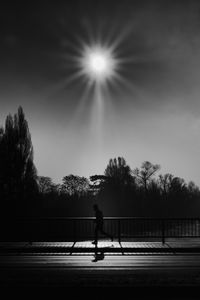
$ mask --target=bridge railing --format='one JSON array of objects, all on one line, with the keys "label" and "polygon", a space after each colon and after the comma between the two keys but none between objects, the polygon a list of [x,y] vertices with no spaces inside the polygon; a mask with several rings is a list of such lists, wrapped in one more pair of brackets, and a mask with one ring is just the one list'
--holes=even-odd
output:
[{"label": "bridge railing", "polygon": [[[28,218],[12,219],[12,222],[8,219],[0,222],[0,241],[73,241],[75,242],[80,240],[93,239],[95,226],[94,217],[58,217],[56,218]],[[120,242],[124,239],[138,238],[143,239],[152,238],[161,239],[164,244],[166,238],[196,238],[200,237],[200,219],[196,218],[149,218],[139,217],[141,218],[133,217],[104,217],[104,230],[112,235]]]}]

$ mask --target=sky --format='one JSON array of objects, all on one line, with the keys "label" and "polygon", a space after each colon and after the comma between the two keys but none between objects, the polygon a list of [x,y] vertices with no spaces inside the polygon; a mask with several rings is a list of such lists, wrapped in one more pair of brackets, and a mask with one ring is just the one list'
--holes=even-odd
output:
[{"label": "sky", "polygon": [[[14,114],[19,106],[23,107],[28,122],[34,148],[34,162],[40,176],[48,176],[58,183],[65,176],[71,174],[88,177],[95,174],[103,174],[110,158],[123,156],[132,169],[141,166],[142,162],[147,160],[153,163],[161,165],[160,173],[171,173],[188,181],[192,180],[200,187],[200,100],[200,1],[157,0],[153,1],[116,1],[99,1],[69,0],[57,2],[41,1],[29,1],[25,4],[18,2],[2,2],[0,12],[0,124],[4,126],[5,118],[9,113]],[[81,63],[85,58],[84,47],[98,45],[111,50],[116,63],[115,77],[111,78],[103,85],[89,85],[87,74],[80,75]]]}]

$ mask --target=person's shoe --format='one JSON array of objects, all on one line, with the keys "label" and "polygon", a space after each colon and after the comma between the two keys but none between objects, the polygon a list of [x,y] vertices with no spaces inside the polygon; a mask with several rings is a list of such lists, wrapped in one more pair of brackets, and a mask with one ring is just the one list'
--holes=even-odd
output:
[{"label": "person's shoe", "polygon": [[97,241],[93,241],[92,244],[97,245]]}]

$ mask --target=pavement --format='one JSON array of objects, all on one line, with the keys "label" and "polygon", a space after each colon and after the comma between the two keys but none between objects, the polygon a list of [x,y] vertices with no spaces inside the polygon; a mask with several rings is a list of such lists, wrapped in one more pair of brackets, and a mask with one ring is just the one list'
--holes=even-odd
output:
[{"label": "pavement", "polygon": [[91,240],[87,240],[74,242],[73,241],[63,242],[30,242],[26,241],[22,242],[0,242],[0,254],[3,253],[53,253],[83,253],[87,252],[92,253],[101,250],[105,252],[114,253],[150,253],[148,254],[155,253],[200,253],[200,238],[183,238],[181,239],[167,239],[164,244],[160,241],[150,240],[144,241],[140,241],[132,239],[126,240],[119,243],[116,239],[112,242],[105,240],[100,240],[97,245],[93,245]]},{"label": "pavement", "polygon": [[[141,293],[150,288],[163,288],[166,294],[173,288],[177,288],[181,299],[192,299],[196,294],[192,292],[200,288],[200,242],[196,239],[187,239],[177,240],[167,240],[164,245],[159,241],[122,241],[121,244],[116,241],[112,242],[104,240],[100,241],[97,248],[90,241],[68,242],[34,242],[31,244],[27,242],[0,242],[0,287],[27,287],[31,288],[40,287],[59,287],[72,288],[75,290],[82,288],[107,288],[131,288],[135,289],[139,288]],[[188,298],[184,298],[185,294],[184,288],[189,288]],[[160,299],[160,295],[156,292],[155,297]]]}]

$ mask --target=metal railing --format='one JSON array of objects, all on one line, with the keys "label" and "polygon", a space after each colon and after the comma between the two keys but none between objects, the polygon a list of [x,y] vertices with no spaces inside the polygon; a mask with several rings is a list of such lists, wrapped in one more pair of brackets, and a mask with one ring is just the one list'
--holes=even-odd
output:
[{"label": "metal railing", "polygon": [[[93,239],[95,226],[94,221],[95,217],[59,217],[57,218],[36,218],[8,220],[0,223],[0,240],[3,241],[72,241],[76,242],[80,240]],[[187,238],[185,237],[195,238],[200,237],[200,219],[194,218],[153,218],[119,217],[104,217],[104,230],[115,237],[120,243],[123,239],[138,238],[143,239],[152,238],[161,239],[164,245],[166,238]]]}]

